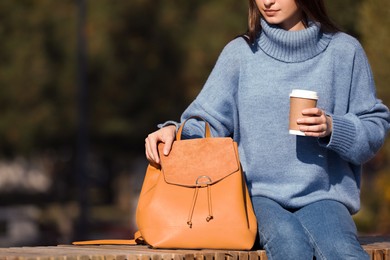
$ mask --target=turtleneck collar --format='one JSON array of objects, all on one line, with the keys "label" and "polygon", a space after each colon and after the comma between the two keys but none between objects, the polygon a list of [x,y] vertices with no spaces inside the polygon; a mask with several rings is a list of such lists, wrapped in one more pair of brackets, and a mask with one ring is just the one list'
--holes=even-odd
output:
[{"label": "turtleneck collar", "polygon": [[268,55],[278,60],[285,62],[301,62],[315,57],[326,49],[333,35],[323,33],[315,22],[309,22],[307,29],[296,31],[287,31],[275,25],[268,24],[264,19],[261,19],[261,25],[262,29],[258,44],[261,49]]}]

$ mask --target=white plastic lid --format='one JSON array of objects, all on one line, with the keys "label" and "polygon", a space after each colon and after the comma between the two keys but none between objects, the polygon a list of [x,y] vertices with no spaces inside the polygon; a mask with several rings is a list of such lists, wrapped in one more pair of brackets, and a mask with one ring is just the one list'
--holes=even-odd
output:
[{"label": "white plastic lid", "polygon": [[318,97],[317,92],[313,91],[298,89],[293,89],[290,95],[290,97],[292,97],[305,98],[318,100]]}]

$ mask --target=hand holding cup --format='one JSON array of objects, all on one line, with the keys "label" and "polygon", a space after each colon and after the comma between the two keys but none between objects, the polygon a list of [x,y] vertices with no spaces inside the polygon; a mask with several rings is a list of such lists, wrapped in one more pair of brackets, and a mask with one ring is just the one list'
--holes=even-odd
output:
[{"label": "hand holding cup", "polygon": [[318,96],[316,92],[306,90],[294,89],[290,95],[290,114],[289,133],[292,134],[304,136],[323,137],[330,135],[332,131],[332,121],[331,117],[326,115],[324,111],[316,107],[317,105]]},{"label": "hand holding cup", "polygon": [[302,110],[303,117],[297,119],[297,123],[299,126],[299,131],[303,132],[305,136],[320,137],[325,137],[330,135],[332,131],[332,118],[329,116],[322,110],[318,108],[311,108]]}]

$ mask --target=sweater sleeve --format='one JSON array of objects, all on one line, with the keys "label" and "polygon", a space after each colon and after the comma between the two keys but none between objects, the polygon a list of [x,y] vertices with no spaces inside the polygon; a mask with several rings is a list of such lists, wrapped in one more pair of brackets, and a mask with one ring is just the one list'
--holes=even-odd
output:
[{"label": "sweater sleeve", "polygon": [[[233,136],[234,129],[237,121],[236,95],[238,87],[240,68],[240,49],[244,46],[249,49],[246,43],[243,39],[237,38],[225,46],[200,93],[184,112],[181,118],[181,122],[193,115],[199,116],[205,119],[211,125],[212,136]],[[189,120],[186,124],[183,130],[183,138],[192,138],[204,135],[204,127],[202,123],[196,120]]]},{"label": "sweater sleeve", "polygon": [[390,127],[390,116],[388,108],[376,97],[375,86],[371,69],[363,49],[360,44],[357,44],[353,61],[349,101],[347,113],[342,115],[338,114],[331,114],[333,121],[333,131],[330,139],[320,139],[320,144],[330,149],[335,151],[345,160],[358,165],[367,161],[373,157],[383,144],[387,133]]}]

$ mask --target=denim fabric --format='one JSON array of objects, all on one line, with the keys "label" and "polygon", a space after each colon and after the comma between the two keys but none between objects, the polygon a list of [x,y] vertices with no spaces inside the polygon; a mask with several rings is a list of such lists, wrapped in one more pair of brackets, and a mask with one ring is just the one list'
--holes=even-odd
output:
[{"label": "denim fabric", "polygon": [[341,259],[369,259],[368,255],[361,246],[357,239],[357,230],[354,222],[349,212],[345,206],[337,201],[329,200],[322,200],[308,205],[298,210],[289,210],[284,208],[274,201],[270,199],[262,197],[253,197],[252,200],[254,209],[258,220],[258,224],[260,241],[260,246],[265,249],[269,260],[282,259],[282,260],[293,259],[328,259],[332,260]]}]

